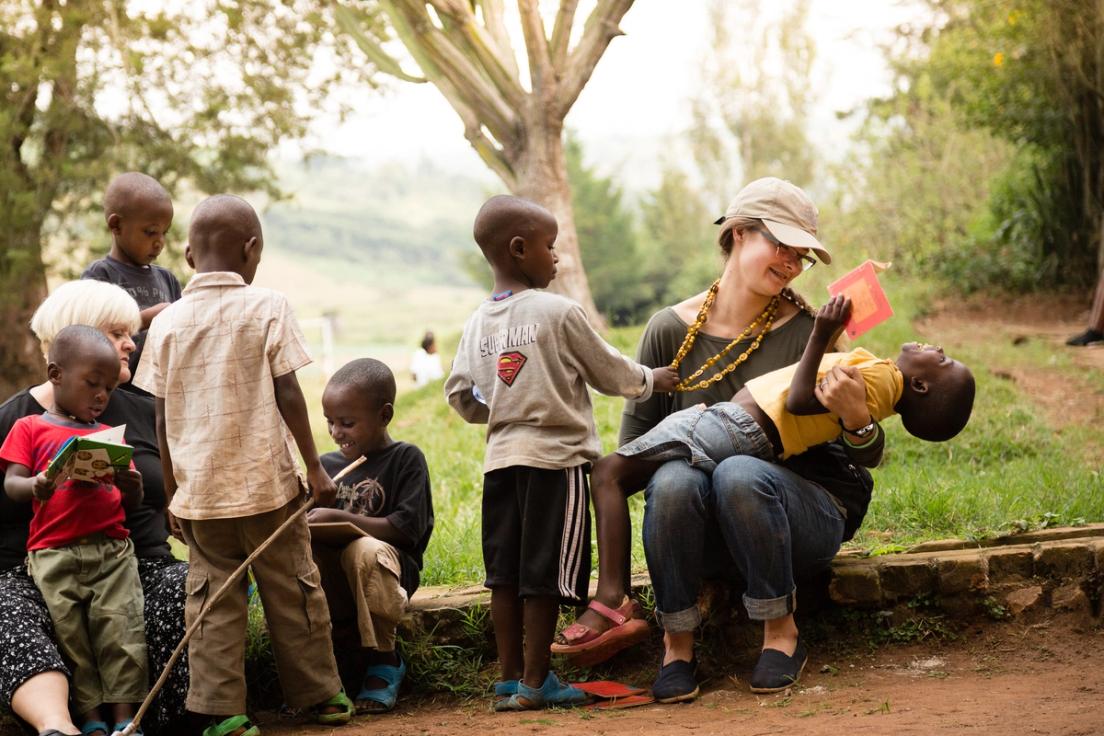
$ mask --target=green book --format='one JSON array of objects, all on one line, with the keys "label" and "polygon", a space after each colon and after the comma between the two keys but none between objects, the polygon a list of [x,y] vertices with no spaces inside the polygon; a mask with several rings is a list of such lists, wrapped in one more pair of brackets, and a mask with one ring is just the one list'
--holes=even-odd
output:
[{"label": "green book", "polygon": [[47,477],[58,482],[68,479],[93,483],[114,484],[115,468],[129,468],[133,455],[133,447],[123,443],[124,425],[88,435],[72,437],[66,441],[51,460],[46,470]]}]

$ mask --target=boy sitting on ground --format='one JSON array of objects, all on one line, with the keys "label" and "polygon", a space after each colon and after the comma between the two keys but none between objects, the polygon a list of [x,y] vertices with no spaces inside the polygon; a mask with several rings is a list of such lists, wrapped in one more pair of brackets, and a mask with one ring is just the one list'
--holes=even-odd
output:
[{"label": "boy sitting on ground", "polygon": [[49,477],[45,472],[55,454],[71,437],[91,434],[109,428],[97,421],[119,379],[119,355],[109,339],[97,329],[80,325],[63,328],[50,346],[47,373],[54,388],[52,405],[45,414],[23,417],[16,422],[0,449],[0,464],[6,467],[4,490],[14,502],[31,502],[33,511],[28,540],[28,569],[45,599],[62,653],[73,666],[72,690],[74,705],[83,720],[82,735],[110,733],[102,706],[108,706],[115,732],[127,727],[148,689],[148,675],[143,613],[143,595],[133,544],[124,523],[125,513],[143,500],[141,476],[133,467],[114,469],[114,485]]},{"label": "boy sitting on ground", "polygon": [[585,693],[563,683],[549,670],[550,646],[561,601],[578,604],[586,597],[590,562],[589,498],[586,473],[600,451],[587,384],[604,393],[643,401],[655,391],[672,391],[679,376],[669,368],[650,369],[622,356],[596,334],[579,305],[563,297],[541,291],[555,278],[557,221],[544,207],[513,196],[496,196],[482,206],[474,223],[474,236],[494,275],[494,292],[467,322],[445,390],[449,402],[467,422],[487,423],[482,530],[486,585],[492,592],[491,611],[503,679],[495,687],[497,710],[522,710],[585,702]]},{"label": "boy sitting on ground", "polygon": [[[112,240],[110,252],[104,258],[94,261],[82,274],[81,279],[93,279],[118,285],[134,298],[140,308],[141,330],[134,337],[136,347],[130,357],[131,376],[135,375],[143,349],[147,330],[154,317],[172,302],[181,298],[181,284],[172,272],[153,263],[164,248],[166,235],[171,225],[174,213],[170,195],[154,178],[138,172],[128,172],[118,176],[110,183],[104,195],[104,215]],[[128,382],[119,387],[142,393]]]},{"label": "boy sitting on ground", "polygon": [[[621,490],[643,487],[663,462],[680,458],[710,473],[723,459],[736,455],[750,455],[766,460],[781,460],[838,437],[844,430],[861,438],[874,431],[877,422],[899,413],[905,429],[918,438],[936,442],[951,439],[964,428],[971,414],[976,385],[968,367],[945,356],[940,347],[907,342],[895,361],[879,359],[860,347],[847,353],[824,353],[836,341],[850,313],[851,304],[847,296],[834,296],[818,313],[807,346],[798,363],[751,380],[730,401],[693,407],[671,414],[646,433],[596,463],[594,485],[611,484]],[[845,429],[837,416],[829,412],[815,395],[835,365],[853,366],[859,370],[866,387],[866,402],[871,416],[868,426]]]},{"label": "boy sitting on ground", "polygon": [[322,456],[322,465],[332,478],[361,457],[365,460],[339,482],[335,507],[308,511],[310,523],[348,522],[366,534],[351,541],[326,542],[315,535],[313,547],[333,621],[335,653],[355,651],[359,644],[367,666],[355,702],[358,712],[383,713],[393,709],[407,667],[396,651],[396,632],[407,603],[419,585],[423,557],[434,523],[428,468],[423,454],[416,445],[392,440],[387,429],[394,415],[396,382],[388,366],[377,360],[367,358],[352,361],[332,375],[321,399],[330,435],[340,449]]},{"label": "boy sitting on ground", "polygon": [[[192,216],[186,258],[197,272],[178,301],[165,308],[151,326],[135,383],[156,397],[157,425],[171,525],[178,527],[190,550],[185,617],[190,626],[207,600],[257,547],[272,535],[305,501],[302,477],[292,452],[292,438],[304,459],[310,491],[321,505],[332,505],[337,490],[319,461],[296,371],[310,362],[305,343],[286,298],[274,291],[251,286],[264,248],[260,222],[251,205],[236,196],[217,195],[200,202]],[[307,520],[301,516],[252,563],[286,700],[294,708],[311,706],[317,721],[327,725],[347,723],[355,710],[341,687],[330,639],[330,621],[316,566],[312,561]],[[256,736],[260,731],[247,718],[244,660],[247,614],[247,581],[243,578],[238,589],[211,606],[189,647],[190,683],[186,707],[191,711],[214,717],[204,736]]]}]

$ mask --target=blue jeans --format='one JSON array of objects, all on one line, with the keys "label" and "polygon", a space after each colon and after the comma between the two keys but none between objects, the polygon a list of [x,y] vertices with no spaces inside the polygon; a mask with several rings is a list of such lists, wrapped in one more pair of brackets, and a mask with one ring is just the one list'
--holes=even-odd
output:
[{"label": "blue jeans", "polygon": [[825,569],[839,550],[845,524],[841,513],[824,489],[779,465],[753,457],[737,456],[722,460],[711,475],[679,459],[662,464],[647,486],[643,529],[645,553],[655,592],[658,619],[666,630],[674,633],[694,630],[701,623],[697,603],[702,580],[734,570],[747,585],[743,601],[752,620],[773,620],[795,611],[795,579]]}]

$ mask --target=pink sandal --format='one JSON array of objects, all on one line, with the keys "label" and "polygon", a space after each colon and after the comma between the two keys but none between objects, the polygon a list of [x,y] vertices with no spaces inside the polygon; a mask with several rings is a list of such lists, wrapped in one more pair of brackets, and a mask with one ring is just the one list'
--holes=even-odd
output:
[{"label": "pink sandal", "polygon": [[619,652],[647,638],[650,628],[638,603],[628,598],[619,608],[613,609],[596,600],[590,600],[588,607],[612,622],[610,628],[600,632],[578,622],[573,623],[564,629],[558,637],[563,643],[555,642],[551,645],[551,653],[566,655],[574,665],[590,666],[607,660]]}]

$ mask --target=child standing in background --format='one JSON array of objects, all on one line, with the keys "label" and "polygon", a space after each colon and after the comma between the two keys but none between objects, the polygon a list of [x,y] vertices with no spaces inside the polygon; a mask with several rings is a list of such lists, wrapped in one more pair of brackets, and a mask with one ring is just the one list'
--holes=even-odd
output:
[{"label": "child standing in background", "polygon": [[496,686],[496,710],[524,710],[585,702],[585,692],[561,682],[549,668],[550,648],[560,602],[577,603],[586,598],[590,564],[588,466],[601,454],[587,384],[606,394],[644,400],[657,390],[672,391],[678,376],[668,368],[649,369],[622,356],[596,334],[579,305],[563,297],[541,291],[555,278],[557,223],[551,213],[533,202],[510,196],[495,196],[482,206],[474,223],[474,237],[494,273],[494,294],[468,319],[445,390],[449,402],[467,422],[488,423],[482,514],[482,538],[487,587],[492,591],[491,611],[503,678]]},{"label": "child standing in background", "polygon": [[[153,178],[138,172],[129,172],[116,177],[109,185],[104,196],[104,216],[113,242],[107,256],[92,263],[82,274],[82,278],[103,281],[120,286],[139,304],[142,329],[134,336],[136,348],[130,357],[131,376],[135,375],[144,344],[147,330],[154,317],[172,302],[181,298],[181,284],[172,272],[153,263],[164,248],[166,235],[171,225],[174,213],[169,193]],[[128,382],[119,387],[145,394]]]},{"label": "child standing in background", "polygon": [[[260,222],[253,208],[239,197],[220,195],[203,200],[192,215],[186,258],[197,272],[179,301],[165,308],[149,329],[146,353],[134,382],[156,396],[157,427],[171,524],[178,527],[190,549],[185,620],[191,625],[207,600],[245,559],[302,505],[304,500],[302,478],[291,447],[293,437],[305,462],[309,487],[320,505],[333,504],[337,489],[319,461],[296,371],[310,362],[305,343],[286,298],[276,292],[251,286],[264,248]],[[317,566],[312,561],[307,520],[302,516],[252,563],[287,704],[293,707],[311,707],[317,721],[327,725],[348,723],[355,709],[341,688],[330,640],[330,620]],[[244,652],[247,616],[246,578],[240,580],[240,589],[214,605],[189,646],[190,680],[187,708],[214,717],[203,736],[256,736],[259,732],[245,714]]]},{"label": "child standing in background", "polygon": [[322,456],[323,467],[333,477],[360,458],[365,460],[340,481],[335,507],[308,511],[310,523],[348,522],[366,534],[350,541],[328,542],[315,536],[313,547],[333,620],[335,652],[348,652],[360,647],[367,666],[355,702],[358,712],[382,713],[393,709],[407,667],[396,650],[396,632],[407,603],[419,585],[423,557],[434,523],[428,466],[422,451],[412,444],[392,440],[387,428],[394,416],[396,385],[391,370],[379,360],[365,358],[350,362],[332,375],[321,398],[329,431],[340,450]]}]

